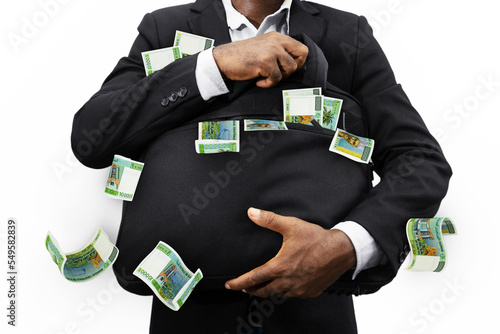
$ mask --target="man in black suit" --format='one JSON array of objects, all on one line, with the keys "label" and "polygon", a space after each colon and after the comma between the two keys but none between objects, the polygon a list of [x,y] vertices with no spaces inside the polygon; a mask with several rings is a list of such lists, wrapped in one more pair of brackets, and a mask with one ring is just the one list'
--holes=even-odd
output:
[{"label": "man in black suit", "polygon": [[[398,84],[382,51],[373,36],[366,19],[317,4],[295,0],[199,0],[192,4],[167,8],[146,15],[139,28],[139,34],[128,57],[122,58],[101,89],[75,116],[72,143],[75,154],[87,167],[100,168],[108,166],[114,153],[136,158],[143,156],[162,135],[203,116],[203,110],[231,92],[235,82],[253,80],[257,86],[269,89],[297,73],[309,61],[311,49],[290,36],[301,32],[312,39],[328,60],[327,81],[356,100],[363,107],[369,134],[377,143],[373,157],[375,170],[382,178],[378,185],[360,196],[357,204],[345,209],[342,220],[331,222],[331,229],[291,216],[283,216],[270,211],[249,208],[248,216],[255,224],[283,235],[282,247],[276,256],[263,265],[225,282],[226,289],[195,291],[179,313],[168,312],[158,300],[153,302],[151,333],[158,333],[165,329],[216,333],[225,331],[247,333],[263,326],[264,333],[356,333],[356,328],[351,295],[374,292],[392,279],[409,251],[405,234],[405,223],[409,217],[434,216],[446,192],[451,171],[437,143],[430,134]],[[173,63],[154,75],[145,77],[140,52],[171,46],[176,29],[216,39],[216,47]],[[134,207],[141,199],[137,198],[129,208],[124,208],[124,221],[134,214]]]}]

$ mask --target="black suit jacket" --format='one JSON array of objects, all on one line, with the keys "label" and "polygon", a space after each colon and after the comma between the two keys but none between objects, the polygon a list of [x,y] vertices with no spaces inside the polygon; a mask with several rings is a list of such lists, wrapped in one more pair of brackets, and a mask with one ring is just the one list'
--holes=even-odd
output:
[{"label": "black suit jacket", "polygon": [[[372,292],[392,280],[409,251],[405,231],[405,224],[409,217],[429,217],[435,214],[447,190],[451,171],[436,140],[430,135],[421,118],[411,105],[401,86],[397,84],[389,64],[365,18],[313,3],[294,0],[291,8],[290,23],[290,34],[303,33],[311,38],[322,50],[328,62],[327,81],[349,94],[363,106],[368,135],[376,141],[373,159],[375,172],[381,176],[381,183],[360,195],[359,200],[345,211],[344,221],[352,220],[360,224],[374,237],[388,259],[387,264],[363,271],[353,283],[347,274],[336,285],[336,291],[357,294]],[[199,0],[192,4],[161,9],[145,16],[138,29],[139,33],[128,56],[121,59],[100,90],[75,114],[72,137],[73,152],[82,163],[92,168],[102,168],[110,165],[114,153],[138,159],[146,152],[148,147],[164,134],[200,117],[218,100],[204,101],[200,96],[195,78],[197,55],[179,60],[153,75],[145,76],[140,52],[172,46],[176,29],[216,39],[216,46],[230,41],[222,2],[215,0]],[[130,277],[130,271],[120,268],[118,275]],[[187,92],[183,97],[176,97],[180,91]],[[124,217],[128,214],[125,204]]]}]

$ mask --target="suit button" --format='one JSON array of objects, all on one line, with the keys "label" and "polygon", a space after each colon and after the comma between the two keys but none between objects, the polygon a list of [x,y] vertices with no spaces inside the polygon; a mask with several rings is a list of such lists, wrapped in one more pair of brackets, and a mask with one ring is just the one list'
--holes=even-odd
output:
[{"label": "suit button", "polygon": [[188,91],[186,87],[182,87],[182,89],[181,87],[178,93],[178,96],[182,98],[185,97]]},{"label": "suit button", "polygon": [[410,247],[407,245],[404,246],[404,251],[405,255],[408,255],[410,251]]},{"label": "suit button", "polygon": [[172,92],[168,98],[171,102],[176,102],[179,96],[177,92]]},{"label": "suit button", "polygon": [[170,102],[169,103],[169,99],[165,97],[165,98],[162,99],[161,104],[164,108],[165,107],[168,106]]},{"label": "suit button", "polygon": [[403,263],[406,258],[406,254],[403,252],[401,252],[399,256],[399,259],[400,263]]}]

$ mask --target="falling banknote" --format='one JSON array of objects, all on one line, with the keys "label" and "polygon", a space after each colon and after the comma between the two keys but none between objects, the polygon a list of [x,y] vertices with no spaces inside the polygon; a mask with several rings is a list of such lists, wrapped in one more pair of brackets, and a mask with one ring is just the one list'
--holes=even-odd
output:
[{"label": "falling banknote", "polygon": [[119,155],[115,155],[110,170],[105,190],[107,195],[117,199],[122,199],[128,201],[132,201],[144,166],[144,164]]},{"label": "falling banknote", "polygon": [[146,73],[147,76],[152,74],[162,69],[171,63],[181,58],[180,48],[176,47],[170,47],[161,49],[148,51],[141,53]]},{"label": "falling banknote", "polygon": [[55,237],[49,231],[46,239],[46,248],[54,261],[57,265],[62,275],[71,282],[81,282],[89,280],[97,276],[103,272],[115,262],[119,252],[117,247],[111,243],[107,235],[99,228],[96,234],[89,245],[75,252],[64,254]]},{"label": "falling banknote", "polygon": [[203,277],[201,270],[199,269],[194,273],[187,268],[180,257],[174,249],[164,242],[160,241],[153,251],[143,260],[135,270],[133,274],[146,283],[160,300],[168,307],[176,312],[184,304],[194,288]]},{"label": "falling banknote", "polygon": [[374,149],[375,141],[372,139],[354,135],[350,133],[340,129],[338,129],[334,137],[330,146],[329,150],[335,153],[339,154],[357,162],[364,163],[368,164],[371,158]]},{"label": "falling banknote", "polygon": [[174,43],[174,47],[179,47],[183,58],[208,49],[214,45],[215,41],[216,40],[196,35],[181,31],[176,31]]},{"label": "falling banknote", "polygon": [[442,234],[456,234],[456,229],[452,222],[449,218],[411,218],[407,223],[407,235],[411,249],[411,261],[408,269],[423,271],[430,271],[439,272],[444,269],[446,262],[446,256]]}]

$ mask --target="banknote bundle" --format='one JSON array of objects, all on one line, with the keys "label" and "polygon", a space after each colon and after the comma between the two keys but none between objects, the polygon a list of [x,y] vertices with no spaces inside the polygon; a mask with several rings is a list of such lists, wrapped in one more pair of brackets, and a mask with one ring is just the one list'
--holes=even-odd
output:
[{"label": "banknote bundle", "polygon": [[206,154],[230,152],[239,152],[240,148],[240,141],[239,120],[231,120],[227,121],[199,122],[198,135],[198,140],[195,141],[195,148],[197,153],[202,154]]},{"label": "banknote bundle", "polygon": [[54,237],[49,231],[45,242],[46,248],[63,276],[70,281],[75,282],[80,282],[87,281],[97,276],[103,272],[115,262],[119,252],[117,247],[111,243],[104,231],[99,228],[94,237],[88,245],[75,252],[65,254]]},{"label": "banknote bundle", "polygon": [[105,190],[105,194],[111,197],[128,201],[132,201],[144,166],[144,164],[119,155],[115,155],[110,170]]},{"label": "banknote bundle", "polygon": [[329,97],[323,96],[321,87],[311,88],[287,90],[282,90],[283,98],[284,119],[286,122],[304,124],[312,126],[314,121],[319,125],[325,128],[335,131],[337,127],[338,122],[343,100]]},{"label": "banknote bundle", "polygon": [[456,234],[456,229],[450,218],[413,218],[408,220],[407,225],[407,236],[411,249],[411,260],[409,269],[420,271],[430,271],[439,272],[444,269],[446,262],[446,254],[442,234]]},{"label": "banknote bundle", "polygon": [[173,46],[156,50],[146,51],[141,53],[146,73],[146,75],[150,75],[158,71],[177,60],[202,51],[208,49],[213,46],[215,40],[208,38],[180,31],[176,31],[174,42]]},{"label": "banknote bundle", "polygon": [[154,293],[166,306],[177,312],[185,302],[197,284],[204,277],[200,269],[194,273],[188,269],[180,257],[174,249],[164,242],[160,241],[153,251],[143,260],[135,270],[133,274],[139,278],[149,286]]},{"label": "banknote bundle", "polygon": [[348,132],[341,129],[337,129],[329,149],[330,151],[341,155],[357,162],[368,164],[370,161],[373,151],[375,143],[373,139],[363,137],[354,135]]},{"label": "banknote bundle", "polygon": [[288,130],[287,126],[286,126],[285,122],[281,121],[270,120],[254,119],[245,119],[244,122],[244,131],[255,131],[278,130]]},{"label": "banknote bundle", "polygon": [[174,47],[179,47],[180,50],[183,58],[208,49],[214,45],[215,41],[216,40],[200,36],[177,30],[175,34]]}]

